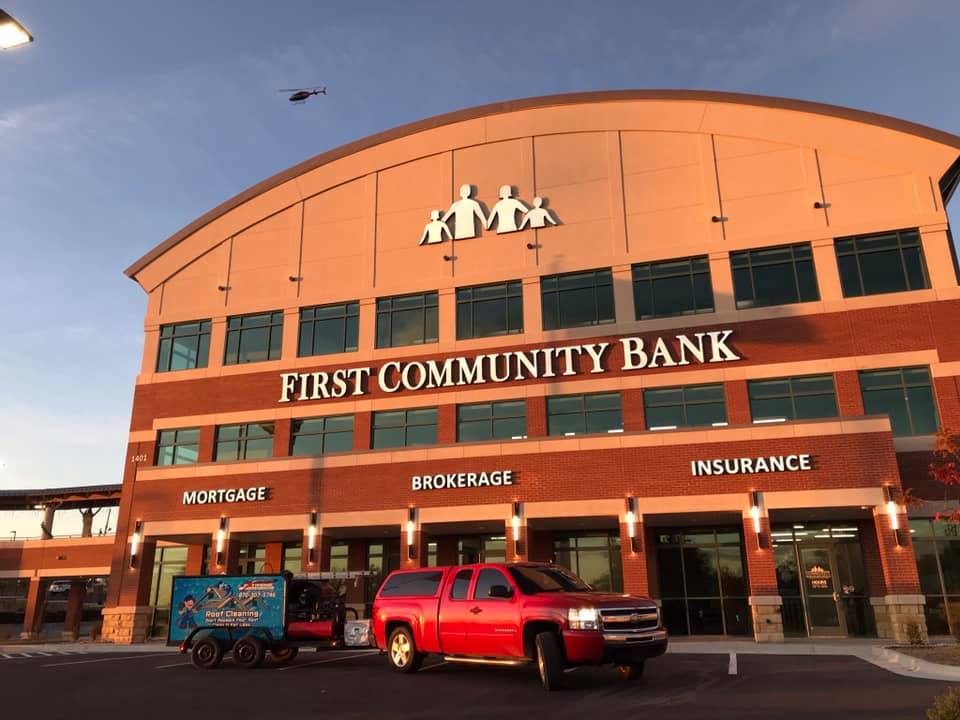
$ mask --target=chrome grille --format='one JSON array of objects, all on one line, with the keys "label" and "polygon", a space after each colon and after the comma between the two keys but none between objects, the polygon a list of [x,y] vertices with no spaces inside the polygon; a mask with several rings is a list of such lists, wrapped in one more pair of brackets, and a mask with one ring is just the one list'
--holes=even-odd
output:
[{"label": "chrome grille", "polygon": [[659,623],[659,617],[656,609],[642,608],[602,608],[600,612],[602,629],[607,632],[625,633],[638,632],[646,632],[657,629]]}]

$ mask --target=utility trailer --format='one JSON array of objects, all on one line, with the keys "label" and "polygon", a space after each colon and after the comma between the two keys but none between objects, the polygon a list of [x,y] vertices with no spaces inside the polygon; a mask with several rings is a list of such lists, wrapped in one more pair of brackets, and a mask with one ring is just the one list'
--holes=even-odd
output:
[{"label": "utility trailer", "polygon": [[291,662],[302,648],[314,648],[318,650],[369,646],[371,635],[367,621],[348,620],[347,615],[356,611],[347,607],[338,586],[343,582],[373,575],[367,571],[315,573],[298,577],[286,572],[282,575],[180,576],[173,578],[167,645],[178,645],[180,653],[190,653],[192,663],[198,668],[211,669],[218,667],[227,652],[238,666],[252,669],[261,665],[268,653],[274,662],[281,664]]}]

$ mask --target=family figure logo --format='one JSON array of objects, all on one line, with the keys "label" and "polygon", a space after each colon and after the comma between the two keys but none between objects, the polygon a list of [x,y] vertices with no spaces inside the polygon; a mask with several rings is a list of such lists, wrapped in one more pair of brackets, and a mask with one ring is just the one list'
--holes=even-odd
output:
[{"label": "family figure logo", "polygon": [[[540,196],[533,199],[533,207],[529,208],[521,201],[513,196],[513,187],[505,184],[499,188],[499,200],[493,207],[488,218],[479,202],[472,198],[473,186],[468,184],[462,184],[459,190],[459,197],[442,216],[440,210],[433,210],[420,238],[420,245],[442,243],[445,239],[458,240],[474,238],[477,234],[477,220],[487,230],[491,230],[495,222],[497,234],[515,232],[528,227],[538,229],[558,224],[550,211],[543,206],[544,202]],[[453,219],[453,230],[452,235],[448,222]],[[517,221],[517,215],[521,215],[519,225]]]}]

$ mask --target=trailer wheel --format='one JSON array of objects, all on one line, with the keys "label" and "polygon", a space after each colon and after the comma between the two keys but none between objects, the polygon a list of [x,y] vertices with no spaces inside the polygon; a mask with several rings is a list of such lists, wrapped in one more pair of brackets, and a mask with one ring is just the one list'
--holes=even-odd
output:
[{"label": "trailer wheel", "polygon": [[388,655],[391,666],[400,673],[412,673],[418,670],[423,660],[423,654],[417,650],[411,630],[405,626],[400,626],[391,633],[388,645]]},{"label": "trailer wheel", "polygon": [[232,652],[234,662],[241,667],[248,669],[253,669],[259,667],[265,658],[266,650],[265,644],[258,638],[251,636],[247,636],[238,640],[234,645]]},{"label": "trailer wheel", "polygon": [[271,650],[271,655],[274,661],[279,664],[285,664],[290,662],[298,656],[299,648],[295,646],[284,645],[275,648]]},{"label": "trailer wheel", "polygon": [[542,686],[545,690],[552,691],[560,688],[564,674],[564,666],[563,655],[558,636],[552,632],[541,632],[535,637],[537,667]]},{"label": "trailer wheel", "polygon": [[621,678],[630,681],[635,681],[640,679],[643,675],[645,667],[645,662],[643,661],[628,664],[618,665],[617,670]]},{"label": "trailer wheel", "polygon": [[220,665],[223,654],[223,649],[220,643],[214,638],[208,637],[202,639],[193,645],[191,652],[191,661],[194,666],[199,668],[211,670],[216,668]]}]

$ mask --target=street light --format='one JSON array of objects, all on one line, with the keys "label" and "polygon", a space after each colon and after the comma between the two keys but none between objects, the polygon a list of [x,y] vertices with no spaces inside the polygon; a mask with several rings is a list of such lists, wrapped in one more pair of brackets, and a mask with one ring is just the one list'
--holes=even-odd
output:
[{"label": "street light", "polygon": [[0,9],[0,50],[4,50],[32,42],[34,38],[30,34],[23,26],[7,13]]}]

